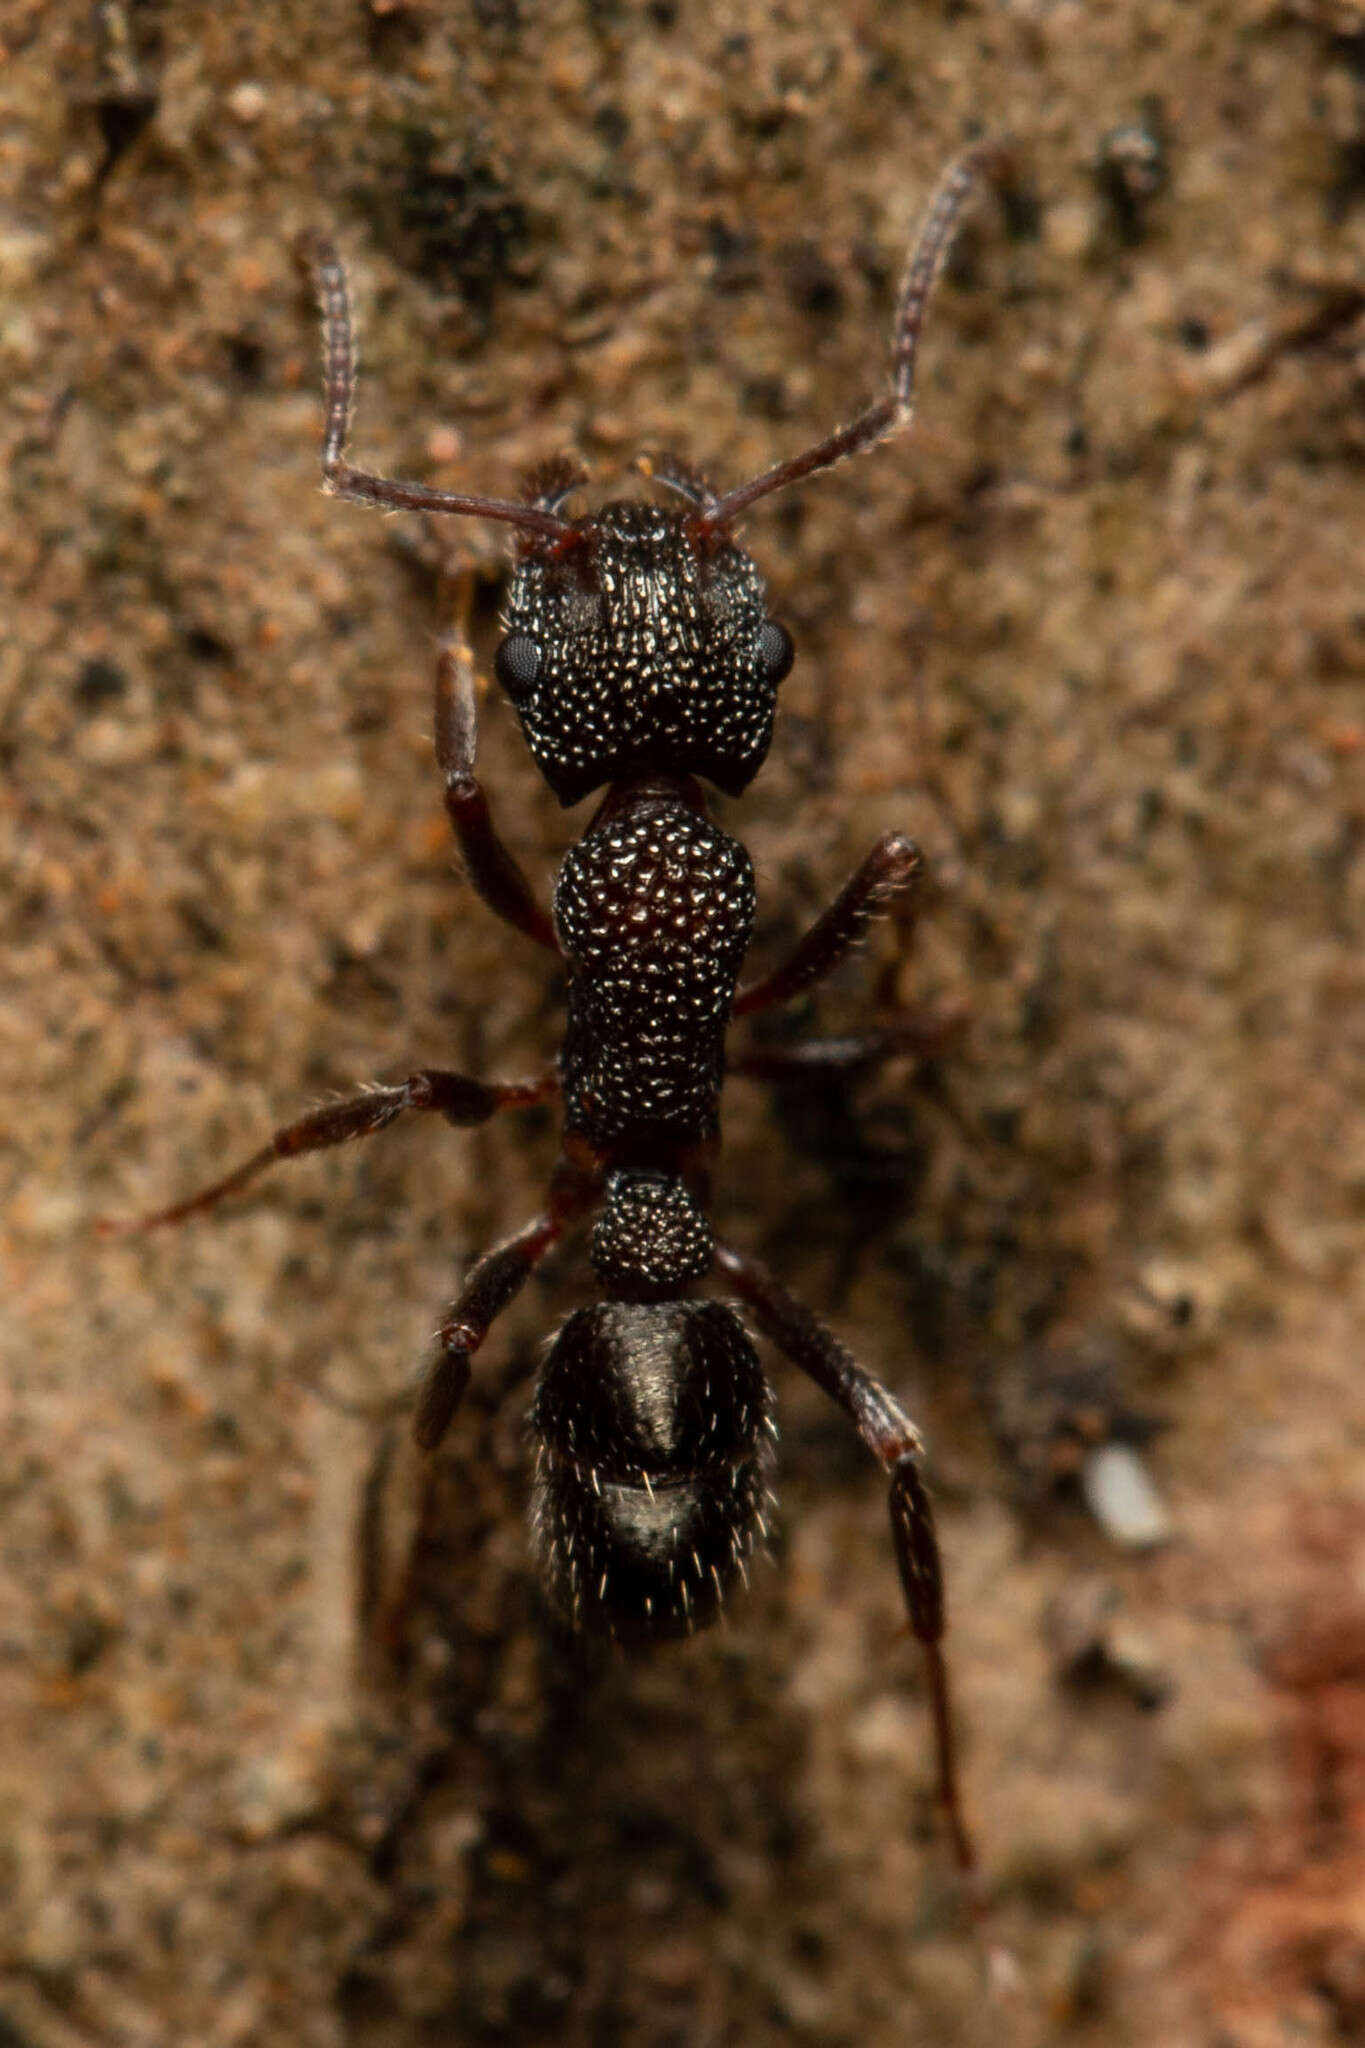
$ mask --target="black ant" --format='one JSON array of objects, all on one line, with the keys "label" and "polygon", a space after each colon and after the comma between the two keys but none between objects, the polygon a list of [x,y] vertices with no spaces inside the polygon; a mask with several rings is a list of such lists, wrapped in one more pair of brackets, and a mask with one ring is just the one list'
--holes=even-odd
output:
[{"label": "black ant", "polygon": [[[914,899],[922,859],[906,836],[885,834],[780,967],[738,987],[755,915],[750,856],[711,820],[699,776],[737,797],[762,767],[794,647],[732,527],[759,500],[881,442],[909,422],[922,314],[976,180],[1000,169],[1000,152],[981,145],[962,154],[942,177],[911,255],[894,322],[891,391],[806,451],[722,495],[676,458],[659,458],[645,472],[684,501],[682,509],[615,499],[581,520],[560,511],[585,472],[560,459],[531,479],[523,502],[464,495],[369,474],[345,460],[356,369],[347,278],[333,247],[318,237],[307,246],[323,313],[326,407],[324,488],[373,506],[501,520],[521,536],[495,672],[518,714],[538,768],[565,807],[606,784],[606,797],[559,870],[551,915],[496,832],[474,768],[477,717],[471,656],[453,636],[442,645],[436,674],[435,747],[450,821],[475,888],[498,915],[565,962],[568,1018],[557,1069],[533,1080],[496,1083],[431,1069],[305,1114],[225,1178],[177,1205],[115,1229],[145,1230],[210,1210],[277,1161],[372,1135],[409,1110],[436,1112],[460,1127],[560,1095],[565,1138],[543,1213],[475,1264],[446,1316],[415,1402],[414,1437],[429,1452],[445,1437],[491,1325],[570,1225],[595,1210],[588,1252],[606,1298],[568,1316],[542,1365],[531,1417],[537,1450],[531,1525],[544,1583],[575,1625],[642,1642],[710,1624],[762,1531],[773,1423],[764,1372],[736,1308],[692,1292],[714,1270],[723,1275],[762,1332],[841,1407],[889,1474],[892,1533],[911,1626],[927,1661],[941,1800],[964,1874],[975,1860],[957,1786],[945,1661],[941,1565],[916,1428],[893,1397],[755,1259],[713,1238],[706,1212],[729,1024],[795,997],[843,960],[890,898]],[[729,1071],[763,1076],[850,1069],[923,1048],[932,1026],[901,1029],[730,1059]]]}]

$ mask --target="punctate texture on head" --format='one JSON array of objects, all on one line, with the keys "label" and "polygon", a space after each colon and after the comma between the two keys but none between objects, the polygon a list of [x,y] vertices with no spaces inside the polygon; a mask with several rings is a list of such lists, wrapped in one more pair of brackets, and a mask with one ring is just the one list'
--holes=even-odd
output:
[{"label": "punctate texture on head", "polygon": [[647,502],[614,502],[578,527],[575,545],[533,544],[515,570],[506,616],[507,638],[497,671],[520,716],[534,759],[562,804],[569,805],[605,783],[657,772],[700,775],[731,796],[742,792],[761,766],[771,742],[778,684],[790,658],[768,630],[766,589],[752,561],[728,537],[697,538],[695,515]]}]

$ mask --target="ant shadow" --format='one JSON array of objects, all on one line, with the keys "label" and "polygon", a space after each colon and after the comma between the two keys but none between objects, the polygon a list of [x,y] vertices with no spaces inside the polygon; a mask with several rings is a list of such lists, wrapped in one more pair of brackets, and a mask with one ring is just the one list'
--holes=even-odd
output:
[{"label": "ant shadow", "polygon": [[792,1632],[783,1625],[779,1573],[770,1557],[756,1558],[752,1584],[714,1630],[640,1654],[571,1632],[546,1609],[531,1571],[523,1517],[530,1476],[523,1417],[534,1356],[521,1357],[469,1396],[456,1457],[439,1462],[413,1581],[407,1640],[385,1687],[408,1755],[397,1793],[368,1858],[384,1904],[336,1992],[351,2043],[427,2040],[398,2023],[417,1982],[433,2040],[695,2043],[768,2037],[761,2018],[785,1969],[818,1977],[841,1910],[803,1788],[810,1782],[809,1718],[791,1697]]}]

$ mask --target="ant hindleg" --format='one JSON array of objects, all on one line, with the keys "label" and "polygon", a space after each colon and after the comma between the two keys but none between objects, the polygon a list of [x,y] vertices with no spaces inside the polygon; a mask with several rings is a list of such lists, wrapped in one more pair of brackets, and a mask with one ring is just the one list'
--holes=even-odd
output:
[{"label": "ant hindleg", "polygon": [[865,1444],[889,1474],[892,1531],[909,1621],[925,1657],[934,1729],[939,1800],[945,1815],[959,1869],[969,1881],[976,1871],[976,1853],[964,1814],[957,1772],[944,1644],[945,1618],[941,1560],[930,1502],[919,1470],[924,1451],[919,1433],[894,1398],[855,1362],[848,1350],[756,1260],[718,1242],[715,1266],[730,1279],[761,1331],[850,1417]]},{"label": "ant hindleg", "polygon": [[[562,1165],[552,1179],[546,1211],[478,1260],[468,1272],[459,1294],[447,1308],[437,1333],[435,1353],[422,1373],[410,1435],[421,1463],[416,1472],[398,1459],[399,1490],[408,1525],[406,1539],[392,1546],[383,1540],[384,1503],[396,1458],[392,1434],[384,1440],[368,1492],[362,1540],[362,1606],[375,1639],[395,1651],[405,1633],[432,1496],[432,1467],[429,1455],[442,1442],[469,1388],[472,1356],[480,1349],[493,1324],[559,1240],[567,1226],[591,1204],[598,1191],[594,1179]],[[401,1561],[392,1563],[395,1548]]]},{"label": "ant hindleg", "polygon": [[551,1180],[547,1210],[476,1262],[439,1326],[437,1352],[425,1375],[414,1416],[413,1435],[422,1450],[434,1450],[443,1438],[470,1382],[470,1359],[483,1343],[491,1327],[564,1233],[600,1196],[600,1180],[562,1161]]},{"label": "ant hindleg", "polygon": [[[446,1310],[437,1333],[435,1353],[421,1376],[407,1450],[388,1429],[380,1442],[367,1487],[361,1534],[361,1609],[368,1635],[394,1655],[401,1651],[413,1603],[421,1553],[429,1531],[435,1473],[430,1455],[445,1437],[472,1379],[470,1362],[494,1323],[557,1241],[577,1206],[573,1194],[566,1201],[557,1175],[548,1210],[477,1261],[469,1271],[459,1294]],[[403,1534],[394,1535],[394,1523],[402,1524]]]},{"label": "ant hindleg", "polygon": [[552,1182],[547,1210],[473,1264],[437,1330],[435,1351],[420,1380],[407,1450],[400,1445],[391,1429],[384,1434],[368,1482],[361,1536],[361,1606],[368,1635],[391,1654],[400,1653],[414,1601],[421,1553],[429,1531],[435,1481],[431,1454],[443,1440],[469,1388],[473,1354],[480,1349],[494,1323],[591,1198],[586,1181],[561,1169]]},{"label": "ant hindleg", "polygon": [[443,1317],[437,1336],[438,1349],[424,1376],[413,1421],[413,1437],[424,1451],[434,1450],[443,1439],[467,1389],[471,1374],[470,1359],[483,1343],[496,1317],[507,1307],[562,1234],[564,1220],[551,1212],[542,1215],[477,1261],[467,1275],[460,1293]]},{"label": "ant hindleg", "polygon": [[526,1082],[486,1083],[446,1070],[420,1070],[399,1084],[373,1087],[356,1096],[323,1106],[275,1131],[269,1143],[221,1179],[175,1205],[127,1221],[99,1218],[95,1227],[102,1236],[133,1234],[180,1222],[215,1208],[222,1200],[242,1190],[276,1162],[374,1135],[407,1110],[435,1111],[459,1128],[484,1123],[502,1108],[531,1106],[552,1097],[559,1084],[554,1071]]}]

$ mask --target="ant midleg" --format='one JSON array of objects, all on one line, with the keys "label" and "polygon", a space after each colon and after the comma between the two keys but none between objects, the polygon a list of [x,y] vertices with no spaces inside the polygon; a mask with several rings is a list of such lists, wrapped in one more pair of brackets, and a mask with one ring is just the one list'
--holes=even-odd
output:
[{"label": "ant midleg", "polygon": [[434,726],[436,760],[445,778],[444,805],[475,890],[496,915],[554,953],[560,950],[552,919],[536,897],[522,869],[493,826],[487,796],[473,772],[477,745],[477,707],[472,652],[461,636],[450,633],[442,642],[436,668]]},{"label": "ant midleg", "polygon": [[104,1236],[131,1234],[178,1223],[216,1207],[224,1199],[242,1190],[276,1162],[375,1135],[407,1110],[434,1111],[459,1128],[482,1124],[503,1108],[528,1107],[553,1097],[559,1079],[554,1071],[528,1081],[489,1084],[447,1070],[419,1070],[401,1083],[371,1088],[358,1095],[325,1105],[278,1129],[267,1144],[223,1178],[171,1207],[126,1221],[102,1218],[94,1226]]},{"label": "ant midleg", "polygon": [[787,1046],[753,1048],[727,1058],[726,1075],[772,1083],[782,1083],[826,1076],[870,1073],[898,1058],[932,1059],[942,1055],[960,1036],[968,1020],[966,1011],[956,1004],[936,1010],[911,1011],[893,1023],[861,1033],[806,1039]]},{"label": "ant midleg", "polygon": [[892,1531],[910,1625],[924,1655],[929,1684],[938,1772],[938,1795],[952,1837],[956,1861],[966,1878],[977,1868],[974,1845],[966,1823],[957,1776],[946,1663],[942,1646],[945,1624],[941,1561],[929,1499],[918,1470],[924,1449],[919,1433],[896,1401],[798,1299],[789,1294],[758,1261],[718,1241],[714,1261],[752,1311],[759,1330],[849,1415],[865,1444],[889,1472]]},{"label": "ant midleg", "polygon": [[924,863],[916,846],[904,834],[888,833],[879,840],[831,904],[802,937],[787,960],[769,975],[738,990],[732,1006],[731,1019],[754,1014],[789,1000],[832,971],[863,937],[875,913],[894,896],[906,896],[912,904],[919,887]]}]

